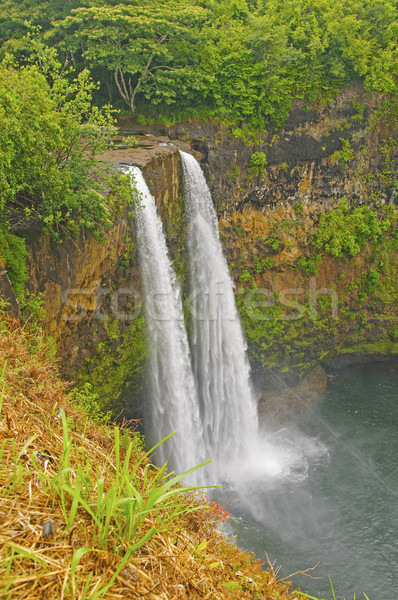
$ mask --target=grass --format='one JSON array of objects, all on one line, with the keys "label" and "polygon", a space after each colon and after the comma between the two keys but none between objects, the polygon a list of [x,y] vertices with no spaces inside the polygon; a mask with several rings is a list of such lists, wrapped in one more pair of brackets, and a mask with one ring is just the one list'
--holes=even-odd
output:
[{"label": "grass", "polygon": [[217,532],[218,523],[225,519],[225,511],[217,505],[210,503],[197,488],[181,485],[183,475],[156,468],[151,463],[151,453],[143,451],[140,437],[125,426],[98,425],[74,402],[66,384],[59,379],[55,365],[49,362],[46,345],[37,331],[33,332],[3,314],[0,319],[0,597],[5,600],[82,600],[136,598],[175,600],[188,599],[228,600],[239,599],[293,600],[298,597],[285,582],[278,582],[274,572],[263,570],[253,556],[239,551],[234,544]]}]

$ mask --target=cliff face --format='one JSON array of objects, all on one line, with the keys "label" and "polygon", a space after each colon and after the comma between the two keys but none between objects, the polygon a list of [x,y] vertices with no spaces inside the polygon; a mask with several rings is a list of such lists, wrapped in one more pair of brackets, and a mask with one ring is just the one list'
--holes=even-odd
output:
[{"label": "cliff face", "polygon": [[[92,236],[85,237],[81,235],[78,240],[65,240],[60,244],[55,243],[47,236],[39,232],[32,232],[27,241],[29,253],[29,289],[34,294],[43,294],[45,315],[44,328],[46,333],[54,338],[58,348],[61,370],[66,377],[73,378],[80,377],[91,382],[96,392],[105,400],[117,399],[130,384],[138,391],[142,382],[137,379],[131,384],[130,375],[141,371],[146,355],[145,331],[138,261],[135,239],[134,202],[129,205],[120,206],[116,212],[112,227],[106,231],[102,240],[98,241]],[[140,146],[132,150],[120,148],[116,151],[110,151],[99,158],[115,163],[115,169],[122,164],[133,164],[141,167],[165,221],[172,223],[171,214],[178,205],[182,196],[181,167],[177,148],[163,145],[162,139],[138,139]],[[168,229],[171,241],[178,232],[170,225]]]},{"label": "cliff face", "polygon": [[[251,360],[259,389],[269,386],[272,378],[265,366],[272,370],[275,387],[280,385],[280,377],[292,383],[320,361],[329,368],[368,360],[383,360],[397,353],[398,323],[397,301],[398,245],[396,240],[398,179],[398,133],[389,117],[379,112],[380,98],[368,95],[360,86],[344,90],[329,107],[315,109],[296,104],[285,127],[259,135],[209,122],[180,123],[166,130],[152,126],[151,132],[167,134],[176,143],[188,143],[200,156],[219,214],[220,230],[226,255],[237,287],[237,297],[248,341]],[[333,223],[343,250],[334,254],[314,245],[314,240],[324,216],[335,214]],[[374,213],[380,221],[391,224],[380,234],[361,238],[361,230]],[[355,236],[360,240],[360,251],[350,253],[349,246]],[[123,117],[120,125],[125,129],[137,129],[137,125]],[[348,198],[349,212],[337,208],[342,197]],[[368,208],[361,214],[361,205]]]},{"label": "cliff face", "polygon": [[[237,288],[237,299],[249,346],[249,352],[258,389],[295,382],[319,362],[330,367],[357,361],[383,359],[398,351],[397,287],[398,245],[394,241],[394,226],[376,241],[369,238],[354,257],[344,253],[335,257],[311,244],[322,215],[331,214],[342,196],[348,197],[352,208],[365,204],[378,212],[397,202],[397,133],[375,116],[378,99],[368,97],[360,87],[346,89],[327,109],[308,109],[297,104],[284,128],[259,135],[209,122],[180,123],[172,127],[141,126],[126,117],[120,119],[121,134],[152,133],[137,137],[138,146],[132,150],[121,145],[99,157],[109,162],[140,166],[155,198],[164,223],[176,269],[183,282],[187,271],[184,246],[185,228],[182,175],[178,146],[195,153],[205,171],[219,214],[223,245]],[[142,394],[142,376],[146,355],[145,330],[134,229],[134,206],[123,206],[118,212],[104,242],[85,237],[56,244],[38,231],[28,237],[30,291],[44,294],[45,331],[54,337],[59,348],[63,373],[72,378],[78,372],[95,384],[96,391],[106,400]],[[320,388],[324,387],[324,377],[320,376]]]}]

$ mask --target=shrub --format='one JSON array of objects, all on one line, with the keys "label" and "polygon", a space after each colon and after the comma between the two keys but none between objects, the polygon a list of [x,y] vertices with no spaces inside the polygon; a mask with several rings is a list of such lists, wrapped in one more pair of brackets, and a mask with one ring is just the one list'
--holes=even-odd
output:
[{"label": "shrub", "polygon": [[382,233],[390,228],[391,222],[387,219],[378,219],[377,211],[370,211],[367,206],[360,206],[351,210],[345,198],[342,198],[337,208],[324,215],[321,216],[318,226],[311,240],[315,247],[319,249],[323,249],[334,257],[340,257],[346,254],[353,257],[357,256],[366,241],[370,240],[376,245]]},{"label": "shrub", "polygon": [[248,170],[250,174],[256,174],[260,175],[264,169],[267,164],[267,158],[264,152],[254,152],[251,157],[249,162],[249,166]]}]

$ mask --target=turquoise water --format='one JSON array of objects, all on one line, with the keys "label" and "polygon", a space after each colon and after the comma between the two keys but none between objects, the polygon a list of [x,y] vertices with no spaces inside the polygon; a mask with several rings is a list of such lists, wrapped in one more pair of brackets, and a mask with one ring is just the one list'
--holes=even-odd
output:
[{"label": "turquoise water", "polygon": [[294,445],[296,439],[302,450],[305,439],[308,447],[322,441],[324,452],[308,452],[308,459],[287,478],[259,481],[249,489],[245,500],[236,501],[232,496],[226,502],[233,515],[232,526],[240,547],[254,551],[259,558],[265,560],[266,554],[276,569],[280,565],[279,578],[315,567],[305,575],[295,575],[290,578],[295,588],[306,590],[314,596],[332,600],[329,575],[332,580],[337,600],[362,598],[365,592],[371,600],[396,600],[398,596],[398,363],[380,367],[353,368],[329,378],[328,389],[318,402],[302,413],[294,423],[284,424],[282,435]]}]

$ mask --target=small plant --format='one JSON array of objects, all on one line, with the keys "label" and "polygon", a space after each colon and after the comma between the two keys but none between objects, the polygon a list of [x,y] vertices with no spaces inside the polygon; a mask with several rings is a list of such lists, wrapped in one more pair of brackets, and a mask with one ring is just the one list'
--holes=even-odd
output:
[{"label": "small plant", "polygon": [[[63,448],[57,473],[43,471],[38,461],[37,451],[33,453],[32,460],[43,488],[51,496],[55,496],[61,504],[67,529],[71,529],[76,520],[85,514],[90,517],[94,525],[92,544],[99,548],[107,548],[111,537],[116,538],[113,543],[122,550],[127,543],[129,556],[158,533],[164,530],[179,515],[189,513],[204,507],[188,505],[180,500],[186,492],[199,489],[195,486],[177,487],[181,480],[212,461],[205,462],[178,475],[172,472],[168,474],[165,466],[154,472],[150,463],[143,464],[162,442],[170,438],[172,434],[168,436],[140,458],[131,470],[130,459],[132,455],[133,441],[128,444],[123,463],[121,459],[121,444],[119,427],[114,427],[114,444],[112,454],[109,459],[115,470],[113,479],[105,481],[104,477],[93,477],[93,470],[90,463],[75,463],[76,446],[69,437],[69,428],[65,412],[62,410]],[[162,529],[153,526],[141,532],[141,527],[149,514],[155,515],[162,510]],[[139,469],[143,470],[140,482],[137,475]],[[23,450],[30,444],[33,438],[29,439]]]},{"label": "small plant", "polygon": [[354,149],[352,148],[349,140],[344,138],[340,138],[341,148],[333,153],[330,157],[332,164],[338,163],[341,170],[344,170],[345,165],[351,160],[352,160],[355,154]]},{"label": "small plant", "polygon": [[265,245],[269,246],[275,253],[279,250],[282,243],[282,242],[277,235],[278,234],[273,233],[264,241]]},{"label": "small plant", "polygon": [[267,163],[267,158],[265,152],[254,152],[251,157],[249,163],[248,172],[253,175],[257,174],[258,175],[262,174]]},{"label": "small plant", "polygon": [[91,384],[87,382],[82,384],[78,388],[74,388],[71,392],[71,396],[74,403],[82,408],[90,417],[93,421],[100,425],[107,424],[110,422],[112,411],[105,411],[101,409],[99,402],[99,395],[93,392]]},{"label": "small plant", "polygon": [[236,164],[229,177],[229,178],[231,182],[237,180],[240,174],[240,167],[237,165]]},{"label": "small plant", "polygon": [[25,322],[28,322],[31,329],[33,328],[37,333],[40,330],[41,324],[46,315],[45,310],[43,306],[44,302],[44,296],[42,292],[36,295],[31,294],[27,291],[24,296],[23,300],[21,302],[21,306]]},{"label": "small plant", "polygon": [[239,276],[239,282],[242,283],[249,283],[251,287],[255,287],[255,284],[253,276],[247,270],[243,270]]},{"label": "small plant", "polygon": [[260,259],[255,258],[254,260],[256,273],[262,273],[273,268],[275,263],[274,259],[268,258],[260,260]]},{"label": "small plant", "polygon": [[351,210],[348,204],[346,198],[342,198],[339,203],[338,207],[326,214],[321,216],[317,229],[312,237],[312,242],[315,247],[319,249],[323,249],[334,257],[340,257],[346,254],[352,257],[357,256],[364,245],[369,240],[377,244],[383,232],[388,230],[391,226],[391,220],[379,218],[376,211],[370,211],[366,206],[358,206]]},{"label": "small plant", "polygon": [[376,270],[371,269],[367,274],[366,278],[366,282],[364,287],[364,291],[368,294],[372,292],[374,290],[378,283],[380,279],[380,272]]},{"label": "small plant", "polygon": [[24,287],[28,277],[27,273],[26,262],[27,252],[25,242],[25,240],[10,233],[8,225],[0,225],[0,257],[7,271],[16,296],[19,298],[23,297]]},{"label": "small plant", "polygon": [[132,149],[138,146],[137,140],[135,136],[128,136],[123,138],[123,143],[127,145],[128,148]]},{"label": "small plant", "polygon": [[318,275],[319,266],[322,261],[322,256],[318,254],[310,257],[303,257],[299,258],[294,266],[295,269],[303,271],[308,274],[313,275]]}]

